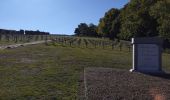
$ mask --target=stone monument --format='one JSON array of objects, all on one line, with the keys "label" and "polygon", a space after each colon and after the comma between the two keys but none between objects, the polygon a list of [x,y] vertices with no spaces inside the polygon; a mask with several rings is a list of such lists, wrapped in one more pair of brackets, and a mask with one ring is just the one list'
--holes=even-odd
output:
[{"label": "stone monument", "polygon": [[161,73],[162,71],[162,46],[163,40],[161,38],[157,37],[149,37],[145,38],[132,38],[133,50],[133,68],[129,71],[133,72],[134,71],[146,73]]}]

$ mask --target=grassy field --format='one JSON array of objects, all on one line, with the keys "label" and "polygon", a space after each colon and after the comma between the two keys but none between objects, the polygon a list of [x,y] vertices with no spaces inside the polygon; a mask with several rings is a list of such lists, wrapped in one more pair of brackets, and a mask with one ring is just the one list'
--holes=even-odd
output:
[{"label": "grassy field", "polygon": [[[0,50],[0,99],[11,100],[22,100],[24,99],[29,100],[33,100],[37,99],[42,100],[76,100],[78,95],[79,80],[84,68],[89,67],[101,67],[114,68],[125,69],[129,70],[131,67],[131,53],[127,51],[111,50],[112,49],[105,50],[101,48],[93,49],[95,48],[85,48],[71,47],[67,46],[67,47],[57,45],[55,46],[51,45],[45,46],[45,43],[40,45],[36,45],[5,50]],[[163,66],[165,70],[170,70],[170,64],[168,60],[170,59],[170,54],[163,54]]]}]

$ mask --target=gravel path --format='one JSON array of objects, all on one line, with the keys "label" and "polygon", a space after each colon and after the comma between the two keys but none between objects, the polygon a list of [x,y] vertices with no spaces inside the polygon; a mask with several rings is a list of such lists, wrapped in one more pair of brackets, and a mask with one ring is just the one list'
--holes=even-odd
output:
[{"label": "gravel path", "polygon": [[[47,41],[34,41],[36,42],[32,42],[26,43],[16,44],[8,45],[0,46],[0,49],[3,49],[1,50],[11,48],[15,48],[23,46],[31,45],[44,43]],[[47,42],[48,42],[52,40],[48,40]]]},{"label": "gravel path", "polygon": [[154,76],[156,75],[148,75],[140,73],[131,73],[127,70],[114,69],[108,68],[86,68],[84,72],[85,93],[86,100],[170,100],[170,75],[168,74],[160,75]]}]

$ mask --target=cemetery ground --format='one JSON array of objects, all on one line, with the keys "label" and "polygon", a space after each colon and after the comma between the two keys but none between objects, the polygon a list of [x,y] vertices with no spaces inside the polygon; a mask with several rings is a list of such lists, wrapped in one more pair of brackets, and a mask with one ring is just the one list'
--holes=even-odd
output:
[{"label": "cemetery ground", "polygon": [[[83,89],[84,78],[83,74],[85,69],[90,67],[101,68],[110,68],[119,69],[121,73],[121,71],[127,71],[131,69],[132,63],[132,58],[131,54],[128,50],[124,50],[120,51],[117,49],[114,50],[110,49],[97,48],[93,48],[62,46],[57,44],[53,45],[49,44],[47,47],[45,44],[41,44],[37,45],[33,45],[22,47],[12,49],[0,50],[0,99],[11,100],[11,99],[16,100],[24,100],[22,99],[31,100],[37,99],[42,100],[69,100],[84,99],[84,87]],[[170,72],[170,65],[169,61],[170,57],[170,54],[163,54],[163,69]],[[119,76],[118,80],[122,78],[128,80],[128,75],[124,75],[112,74],[116,76],[113,77]],[[120,89],[120,91],[127,91],[129,90],[118,86],[116,89]],[[143,75],[138,77],[141,78],[145,83],[145,75]],[[146,81],[146,84],[153,84],[155,81]],[[162,79],[161,82],[166,82],[170,79]],[[127,85],[126,82],[121,82],[121,86]],[[124,92],[123,92],[118,96],[125,96]],[[143,89],[142,84],[141,84],[141,90]],[[140,91],[141,94],[144,91]],[[126,99],[131,98],[130,96]],[[122,99],[120,98],[114,98],[117,99]],[[148,80],[152,80],[152,76],[151,79]]]}]

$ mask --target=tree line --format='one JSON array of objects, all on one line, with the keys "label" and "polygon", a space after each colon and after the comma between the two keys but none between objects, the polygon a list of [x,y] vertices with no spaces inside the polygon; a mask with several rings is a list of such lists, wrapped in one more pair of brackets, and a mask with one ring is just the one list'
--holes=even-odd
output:
[{"label": "tree line", "polygon": [[99,24],[97,25],[92,24],[88,25],[85,23],[80,23],[76,29],[75,30],[75,35],[78,36],[82,36],[107,37],[114,40],[115,38],[123,40],[129,40],[133,37],[153,37],[157,36],[161,37],[165,40],[170,41],[170,0],[130,0],[130,2],[126,4],[123,8],[119,9],[113,8],[108,11],[105,13],[104,17],[99,20]]},{"label": "tree line", "polygon": [[85,23],[79,23],[81,24],[77,26],[79,27],[75,29],[75,35],[78,36],[84,36],[95,37],[99,36],[96,30],[97,30],[97,26],[93,24],[89,24],[89,25]]},{"label": "tree line", "polygon": [[37,31],[27,30],[18,30],[20,31],[12,30],[0,29],[0,35],[50,35],[50,33],[48,32],[42,32],[38,30]]}]

